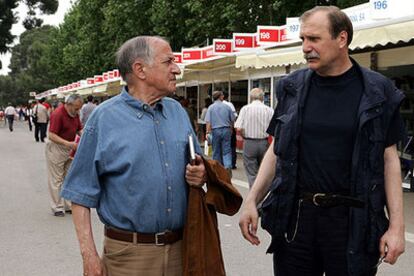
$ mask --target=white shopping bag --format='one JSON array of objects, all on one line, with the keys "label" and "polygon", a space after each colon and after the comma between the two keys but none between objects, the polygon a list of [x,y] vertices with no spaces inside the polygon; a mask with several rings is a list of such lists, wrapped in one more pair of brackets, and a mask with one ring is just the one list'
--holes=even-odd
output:
[{"label": "white shopping bag", "polygon": [[209,155],[209,145],[207,140],[205,140],[204,145],[204,155],[207,156]]}]

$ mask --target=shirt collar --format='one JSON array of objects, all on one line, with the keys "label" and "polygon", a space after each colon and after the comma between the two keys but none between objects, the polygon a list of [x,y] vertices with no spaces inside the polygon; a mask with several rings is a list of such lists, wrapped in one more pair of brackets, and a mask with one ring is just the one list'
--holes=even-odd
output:
[{"label": "shirt collar", "polygon": [[155,104],[153,108],[152,108],[147,104],[131,96],[128,91],[128,87],[124,86],[121,93],[121,97],[126,103],[127,104],[133,108],[139,110],[137,111],[153,113],[155,109],[155,111],[160,111],[162,115],[162,116],[166,118],[166,115],[165,108],[163,108],[164,103],[163,99],[158,100]]}]

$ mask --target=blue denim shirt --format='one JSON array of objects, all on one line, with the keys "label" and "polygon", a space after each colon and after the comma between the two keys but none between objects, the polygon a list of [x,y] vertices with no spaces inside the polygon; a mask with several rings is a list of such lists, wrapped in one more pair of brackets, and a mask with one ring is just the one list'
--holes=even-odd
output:
[{"label": "blue denim shirt", "polygon": [[[189,160],[188,147],[188,134],[195,136],[186,112],[177,101],[165,97],[152,108],[130,96],[124,87],[121,94],[105,102],[96,108],[87,121],[75,158],[65,179],[61,196],[73,202],[91,208],[96,208],[100,218],[105,225],[127,230],[148,233],[160,232],[168,229],[173,230],[183,227],[186,215],[188,189],[185,179],[185,168]],[[196,141],[196,152],[201,153],[199,145]]]},{"label": "blue denim shirt", "polygon": [[210,123],[212,127],[212,129],[215,129],[225,127],[231,127],[235,119],[235,116],[231,108],[226,104],[219,100],[216,100],[207,110],[205,121]]}]

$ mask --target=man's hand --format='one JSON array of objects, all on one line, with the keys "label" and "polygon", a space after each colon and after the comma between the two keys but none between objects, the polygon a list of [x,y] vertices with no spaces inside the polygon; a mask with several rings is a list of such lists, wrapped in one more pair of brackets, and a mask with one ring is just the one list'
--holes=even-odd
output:
[{"label": "man's hand", "polygon": [[384,257],[385,255],[384,262],[392,264],[395,264],[399,256],[403,253],[405,249],[405,245],[404,228],[400,229],[395,229],[389,228],[385,234],[381,237],[380,244],[380,257]]},{"label": "man's hand", "polygon": [[240,230],[241,230],[243,237],[253,245],[259,245],[260,241],[257,235],[256,235],[258,224],[258,214],[256,206],[254,202],[252,201],[246,201],[242,211],[239,223]]},{"label": "man's hand", "polygon": [[203,160],[199,155],[196,155],[196,161],[194,165],[188,164],[186,167],[186,172],[185,177],[187,182],[190,186],[201,187],[207,180],[207,176],[206,171]]},{"label": "man's hand", "polygon": [[76,151],[78,144],[75,142],[68,142],[67,145],[69,147],[73,150]]},{"label": "man's hand", "polygon": [[99,256],[95,253],[90,253],[92,254],[86,253],[88,254],[84,254],[83,261],[83,275],[86,276],[105,276],[106,274],[104,270],[102,262]]}]

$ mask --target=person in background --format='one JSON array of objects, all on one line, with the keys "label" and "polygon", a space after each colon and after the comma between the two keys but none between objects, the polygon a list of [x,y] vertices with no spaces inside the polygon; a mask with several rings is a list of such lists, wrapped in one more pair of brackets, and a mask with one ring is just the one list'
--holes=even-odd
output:
[{"label": "person in background", "polygon": [[206,138],[207,140],[210,132],[212,135],[213,159],[221,163],[228,171],[230,176],[232,175],[232,162],[231,139],[235,117],[234,113],[231,109],[227,104],[223,103],[224,95],[222,91],[213,91],[213,97],[214,103],[210,105],[207,111],[205,119],[207,125]]},{"label": "person in background", "polygon": [[49,113],[47,109],[43,104],[45,100],[44,98],[41,98],[33,108],[33,114],[35,129],[34,135],[36,143],[40,140],[43,144],[45,141],[47,130],[47,126],[49,119]]},{"label": "person in background", "polygon": [[31,102],[28,106],[26,110],[25,116],[29,126],[29,131],[32,131],[33,127],[33,123],[34,124],[32,119],[33,115],[33,109],[35,105]]},{"label": "person in background", "polygon": [[266,131],[273,115],[273,110],[263,103],[264,97],[264,93],[262,89],[258,88],[255,88],[250,91],[250,104],[243,106],[235,123],[235,127],[241,134],[244,139],[243,152],[243,162],[248,180],[249,186],[251,188],[256,178],[256,176],[262,160],[269,146],[268,137],[269,136]]},{"label": "person in background", "polygon": [[16,110],[12,104],[10,103],[8,103],[8,105],[5,110],[4,112],[7,120],[10,132],[13,132],[13,129],[14,119],[17,118],[18,114]]},{"label": "person in background", "polygon": [[188,115],[192,126],[196,134],[198,130],[197,118],[196,113],[191,105],[189,100],[183,97],[180,97],[179,100],[180,103],[186,111]]},{"label": "person in background", "polygon": [[201,112],[200,119],[200,125],[202,126],[203,136],[203,140],[206,135],[206,123],[205,118],[208,108],[212,103],[212,102],[211,98],[207,97],[209,98],[205,98],[204,102],[204,106]]},{"label": "person in background", "polygon": [[84,104],[80,112],[80,117],[82,125],[85,126],[88,119],[93,110],[96,108],[96,104],[93,103],[94,98],[92,97],[94,96],[90,95],[87,98],[87,103]]},{"label": "person in background", "polygon": [[81,136],[82,125],[79,118],[79,112],[83,103],[81,96],[76,94],[72,94],[67,97],[65,103],[52,112],[50,117],[49,138],[45,149],[48,173],[48,185],[51,198],[50,202],[52,211],[55,216],[61,217],[65,216],[65,212],[71,213],[71,202],[63,199],[60,194],[65,177],[71,164],[70,152],[77,149],[77,143],[74,141],[77,134]]},{"label": "person in background", "polygon": [[[237,169],[237,155],[236,151],[237,141],[236,132],[234,128],[232,127],[231,145],[232,161],[232,169]],[[238,115],[234,106],[231,102],[227,100],[228,98],[228,93],[224,93],[224,98],[223,103],[224,103],[230,107],[233,113],[235,118],[237,118]]]},{"label": "person in background", "polygon": [[382,260],[393,265],[404,251],[405,241],[401,171],[396,145],[405,136],[403,123],[398,109],[405,95],[395,87],[391,81],[380,74],[362,67],[349,56],[348,48],[353,36],[352,22],[345,13],[335,6],[316,7],[306,12],[300,17],[300,37],[302,41],[302,49],[309,68],[295,71],[279,81],[276,88],[278,104],[267,132],[275,138],[266,153],[253,186],[246,199],[240,220],[240,227],[244,238],[254,245],[261,243],[256,234],[258,219],[257,204],[269,193],[262,205],[261,214],[262,227],[272,234],[272,242],[267,252],[273,253],[274,274],[279,275],[334,275],[338,276],[359,275],[375,275]]}]

